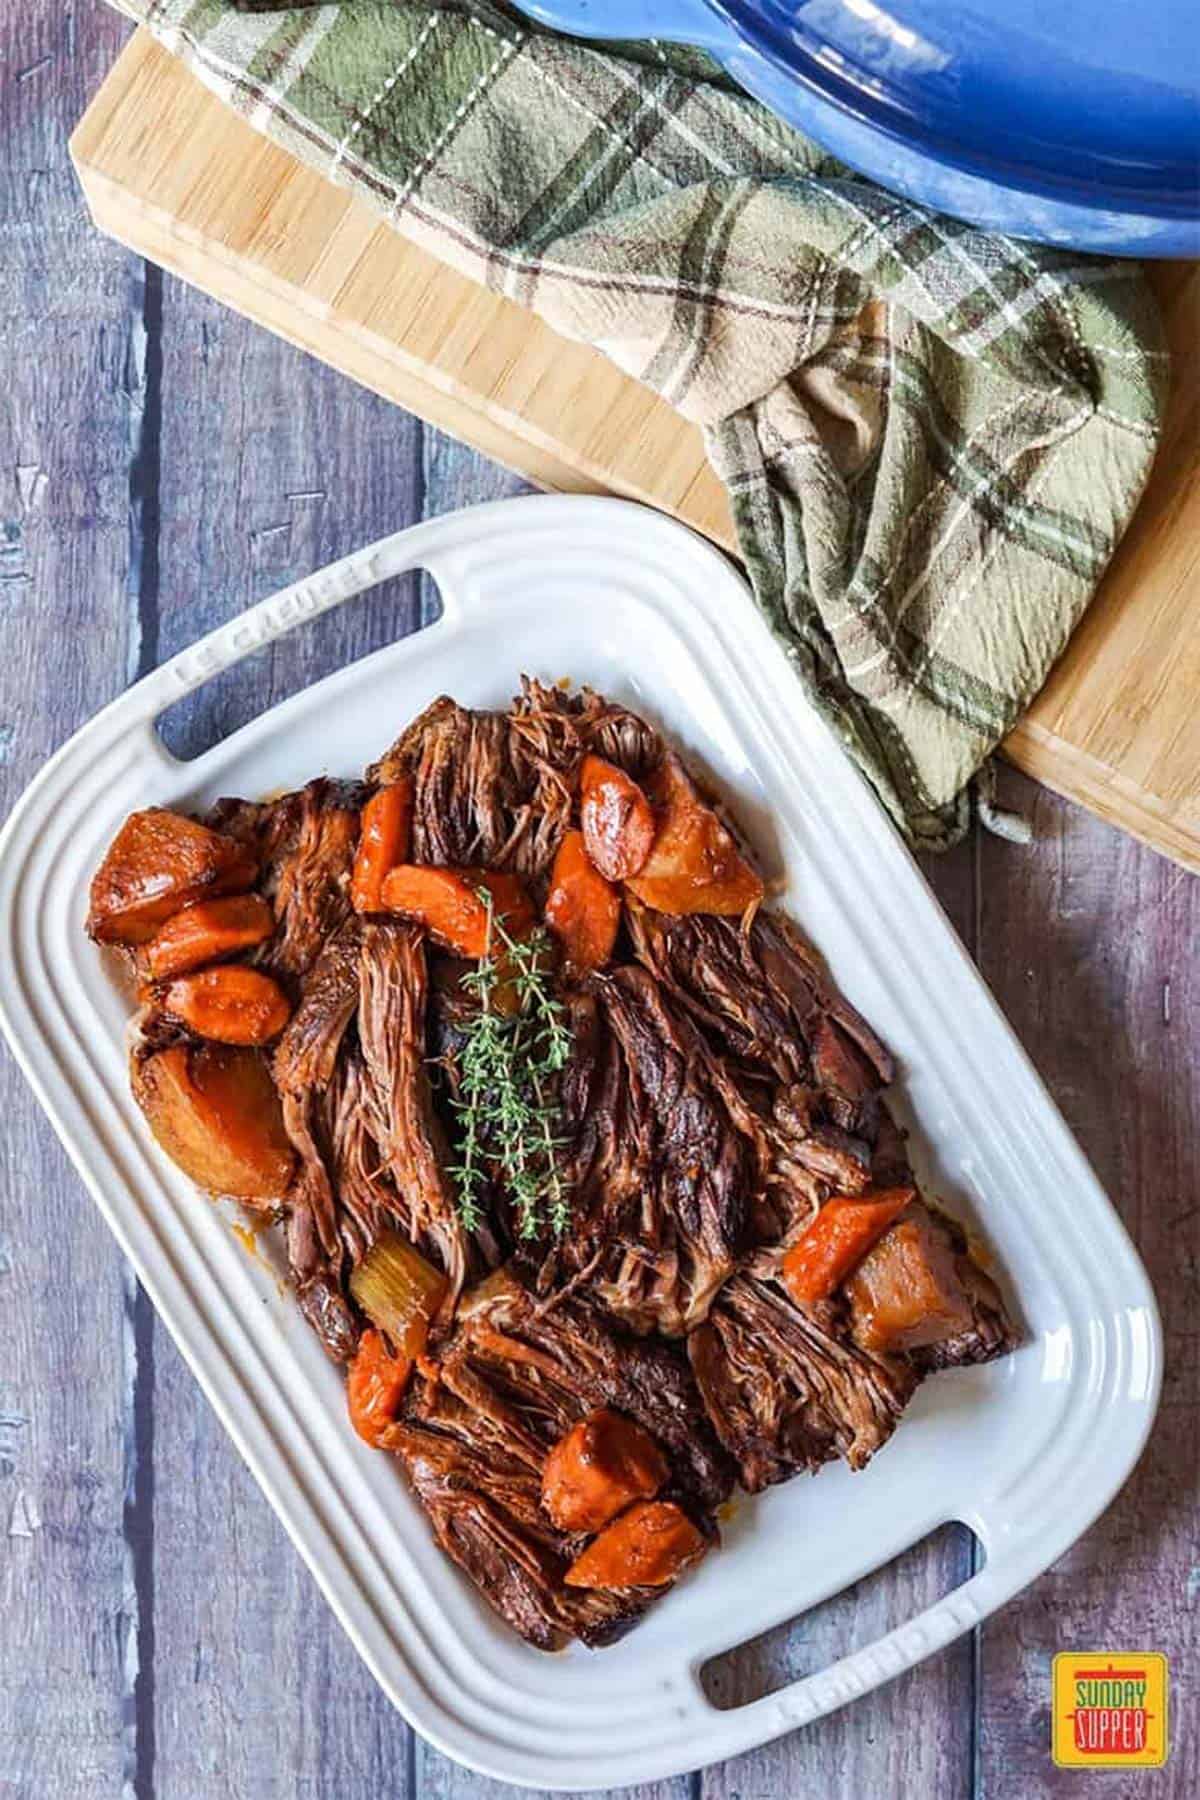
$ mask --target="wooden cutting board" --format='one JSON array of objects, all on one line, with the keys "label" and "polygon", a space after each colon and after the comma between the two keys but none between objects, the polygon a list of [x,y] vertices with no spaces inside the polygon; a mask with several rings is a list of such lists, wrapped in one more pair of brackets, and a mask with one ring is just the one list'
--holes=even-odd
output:
[{"label": "wooden cutting board", "polygon": [[[126,47],[73,136],[72,152],[96,225],[129,246],[375,390],[549,489],[616,492],[666,509],[729,550],[737,548],[725,496],[706,462],[698,431],[593,349],[567,341],[530,314],[460,276],[383,224],[370,207],[270,143],[221,103],[143,30]],[[1004,747],[1020,768],[1200,873],[1200,264],[1153,267],[1173,347],[1173,401],[1162,450],[1141,507],[1093,604],[1042,694]]]}]

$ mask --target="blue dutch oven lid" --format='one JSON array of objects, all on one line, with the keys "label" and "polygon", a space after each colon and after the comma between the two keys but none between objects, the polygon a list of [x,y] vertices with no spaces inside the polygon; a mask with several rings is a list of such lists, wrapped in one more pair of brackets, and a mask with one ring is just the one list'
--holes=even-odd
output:
[{"label": "blue dutch oven lid", "polygon": [[702,44],[742,85],[847,162],[897,192],[994,228],[1079,248],[1141,255],[1200,255],[1200,6],[1193,0],[642,0],[535,0],[525,8],[550,25],[596,37],[655,38]]}]

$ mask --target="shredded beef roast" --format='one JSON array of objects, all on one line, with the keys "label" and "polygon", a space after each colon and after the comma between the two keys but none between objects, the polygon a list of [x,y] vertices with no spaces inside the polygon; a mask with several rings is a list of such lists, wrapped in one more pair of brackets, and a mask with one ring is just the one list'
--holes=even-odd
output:
[{"label": "shredded beef roast", "polygon": [[[280,980],[294,1009],[273,1050],[273,1069],[296,1172],[279,1208],[297,1300],[331,1357],[348,1363],[367,1323],[350,1294],[352,1272],[386,1231],[398,1232],[447,1275],[447,1292],[385,1445],[399,1456],[443,1546],[489,1602],[529,1642],[549,1650],[571,1637],[604,1644],[637,1620],[659,1589],[587,1590],[563,1582],[588,1537],[558,1530],[540,1503],[546,1455],[574,1424],[599,1407],[614,1408],[650,1432],[671,1466],[664,1492],[715,1542],[714,1514],[738,1476],[750,1493],[840,1456],[859,1470],[887,1440],[918,1383],[933,1371],[997,1357],[1018,1339],[999,1292],[956,1225],[917,1194],[831,1296],[800,1307],[783,1282],[788,1252],[830,1198],[915,1185],[903,1133],[886,1103],[894,1062],[789,919],[764,907],[738,918],[658,913],[623,891],[622,923],[611,963],[568,987],[551,960],[543,964],[571,1037],[569,1062],[535,1077],[572,1209],[565,1233],[521,1237],[497,1139],[487,1141],[475,1228],[463,1228],[452,1170],[461,1151],[462,1064],[479,1016],[480,994],[462,979],[472,968],[411,921],[353,914],[349,887],[369,788],[412,781],[411,862],[517,874],[540,914],[563,835],[579,823],[580,767],[590,753],[614,763],[653,795],[668,746],[644,719],[587,688],[574,694],[527,677],[507,712],[472,710],[443,695],[414,720],[359,785],[322,778],[269,802],[220,801],[205,822],[251,848],[276,929],[243,957]],[[141,1010],[135,1058],[189,1039],[186,1029],[151,1000]]]},{"label": "shredded beef roast", "polygon": [[764,908],[756,914],[747,932],[737,920],[700,914],[676,918],[633,903],[628,907],[630,931],[636,954],[680,1000],[710,1037],[756,1078],[776,1084],[810,1081],[838,1096],[846,1107],[839,1122],[849,1129],[862,1126],[862,1103],[894,1078],[894,1060],[873,1031],[837,990],[815,955],[788,920]]},{"label": "shredded beef roast", "polygon": [[837,1329],[833,1308],[817,1316],[796,1306],[778,1285],[741,1272],[725,1285],[705,1321],[688,1338],[688,1353],[708,1414],[725,1448],[737,1459],[741,1484],[752,1494],[803,1469],[814,1470],[838,1455],[859,1470],[891,1435],[920,1377],[905,1360],[869,1356]]},{"label": "shredded beef roast", "polygon": [[449,1317],[469,1271],[472,1248],[459,1216],[443,1128],[434,1111],[426,1048],[427,969],[423,933],[413,925],[375,920],[364,924],[360,980],[359,1036],[365,1073],[363,1096],[380,1159],[396,1190],[403,1231],[420,1248],[430,1252],[450,1280],[443,1316]]},{"label": "shredded beef roast", "polygon": [[[1014,1348],[1018,1340],[998,1288],[970,1254],[964,1233],[951,1219],[916,1199],[837,1296],[812,1309],[796,1305],[779,1281],[778,1257],[772,1252],[758,1253],[747,1268],[724,1285],[705,1322],[689,1335],[688,1352],[705,1405],[724,1446],[737,1458],[742,1485],[752,1492],[841,1455],[858,1470],[887,1439],[923,1376],[939,1369],[985,1362]],[[871,1300],[886,1299],[889,1240],[914,1222],[920,1227],[916,1243],[931,1250],[927,1280],[940,1284],[940,1293],[924,1293],[921,1344],[885,1352],[867,1330]],[[889,1118],[888,1157],[902,1154],[902,1142]],[[881,1264],[882,1277],[870,1282],[871,1263]],[[905,1163],[902,1178],[912,1180]]]},{"label": "shredded beef roast", "polygon": [[764,1180],[768,1147],[758,1121],[692,1023],[647,971],[629,965],[593,981],[587,994],[573,1001],[579,1032],[576,1055],[564,1085],[569,1167],[576,1193],[571,1240],[562,1253],[552,1252],[555,1269],[590,1267],[589,1286],[598,1299],[634,1331],[680,1336],[705,1316],[713,1296],[747,1244],[749,1202]]},{"label": "shredded beef roast", "polygon": [[412,856],[414,862],[445,866],[473,866],[529,872],[518,852],[528,826],[532,794],[527,772],[513,763],[509,714],[468,710],[444,695],[427,708],[368,774],[370,779],[387,783],[403,772],[411,777],[414,789]]},{"label": "shredded beef roast", "polygon": [[573,694],[524,677],[521,694],[510,711],[510,755],[527,793],[528,809],[519,834],[513,866],[534,880],[548,873],[562,836],[571,824],[581,763],[585,754],[594,753],[617,765],[636,779],[645,779],[661,760],[665,748],[659,735],[635,714],[588,689]]},{"label": "shredded beef roast", "polygon": [[[498,1258],[485,1231],[473,1248],[458,1216],[443,1130],[433,1108],[426,1052],[426,963],[423,933],[407,923],[350,919],[332,936],[304,982],[301,1000],[275,1050],[274,1070],[287,1130],[300,1159],[288,1202],[287,1248],[298,1296],[331,1354],[339,1358],[356,1343],[332,1297],[384,1228],[397,1229],[447,1274],[449,1285],[442,1316],[448,1320],[470,1267],[486,1268]],[[306,1303],[310,1288],[319,1298]]]},{"label": "shredded beef roast", "polygon": [[326,942],[351,916],[349,884],[358,837],[360,809],[366,793],[360,784],[320,778],[271,802],[255,803],[232,799],[220,800],[206,817],[211,826],[252,845],[261,861],[260,889],[273,906],[277,921],[274,936],[251,959],[278,976],[300,980],[314,964]]},{"label": "shredded beef roast", "polygon": [[[275,1048],[274,1073],[288,1133],[300,1159],[290,1198],[293,1213],[310,1215],[315,1239],[326,1259],[338,1259],[343,1248],[332,1175],[333,1116],[336,1109],[335,1071],[341,1046],[358,1004],[359,926],[354,920],[335,933],[316,961],[300,1002]],[[302,1236],[309,1243],[307,1227]]]},{"label": "shredded beef roast", "polygon": [[746,931],[739,921],[703,915],[675,918],[629,902],[626,913],[635,954],[688,1014],[752,1106],[761,1112],[772,1152],[769,1190],[754,1212],[758,1240],[772,1241],[804,1225],[830,1192],[857,1193],[871,1187],[874,1146],[880,1129],[881,1093],[894,1077],[894,1063],[885,1046],[834,986],[818,959],[787,920],[763,908]]},{"label": "shredded beef roast", "polygon": [[375,1235],[349,1206],[337,1177],[335,1142],[342,1084],[338,1059],[357,1004],[359,937],[357,921],[350,921],[334,934],[315,963],[300,1003],[276,1046],[274,1072],[287,1132],[298,1153],[297,1171],[288,1198],[286,1237],[287,1254],[299,1304],[329,1354],[337,1361],[348,1361],[357,1347],[361,1327],[341,1284],[347,1258],[355,1261]]},{"label": "shredded beef roast", "polygon": [[711,1540],[717,1538],[713,1511],[732,1491],[733,1468],[711,1432],[683,1355],[673,1346],[622,1337],[588,1301],[569,1295],[540,1303],[506,1271],[465,1297],[454,1334],[442,1348],[436,1371],[419,1372],[385,1444],[399,1455],[442,1546],[510,1625],[537,1647],[551,1650],[573,1635],[592,1645],[609,1642],[635,1622],[661,1589],[592,1590],[565,1587],[563,1577],[588,1537],[558,1530],[541,1507],[542,1470],[549,1451],[575,1422],[602,1405],[626,1414],[653,1436],[671,1466],[663,1497],[676,1501]]},{"label": "shredded beef roast", "polygon": [[408,774],[414,782],[413,860],[424,863],[510,870],[539,885],[547,880],[556,850],[570,824],[581,761],[592,750],[638,776],[648,773],[662,756],[661,738],[637,716],[586,689],[574,695],[525,677],[521,694],[508,712],[471,711],[444,695],[431,704],[367,773],[367,780],[383,784]]}]

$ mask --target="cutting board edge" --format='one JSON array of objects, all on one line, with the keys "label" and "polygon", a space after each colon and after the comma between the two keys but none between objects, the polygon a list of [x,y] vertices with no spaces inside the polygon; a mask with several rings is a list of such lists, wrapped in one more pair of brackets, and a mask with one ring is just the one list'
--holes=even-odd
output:
[{"label": "cutting board edge", "polygon": [[1046,788],[1082,806],[1192,873],[1200,874],[1200,819],[1194,825],[1173,816],[1156,796],[1121,777],[1120,773],[1027,717],[1005,739],[1000,750],[1007,761]]}]

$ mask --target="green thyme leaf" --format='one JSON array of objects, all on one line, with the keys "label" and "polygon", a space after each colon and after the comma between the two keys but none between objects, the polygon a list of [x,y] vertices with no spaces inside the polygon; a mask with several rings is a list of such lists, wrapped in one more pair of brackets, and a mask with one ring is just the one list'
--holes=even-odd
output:
[{"label": "green thyme leaf", "polygon": [[[553,993],[550,975],[550,942],[542,929],[516,940],[495,915],[491,894],[483,887],[476,890],[487,912],[486,948],[477,965],[460,979],[479,1007],[467,1025],[460,1060],[459,1092],[454,1104],[460,1128],[459,1161],[449,1170],[456,1184],[460,1217],[468,1230],[480,1223],[482,1201],[490,1176],[498,1177],[512,1202],[519,1237],[532,1238],[546,1225],[559,1236],[569,1223],[570,1203],[558,1156],[564,1145],[558,1078],[570,1057],[572,1040],[562,1004]],[[501,1011],[496,1002],[502,981],[513,997],[513,1006]]]}]

